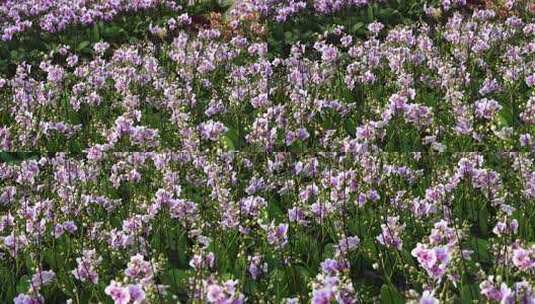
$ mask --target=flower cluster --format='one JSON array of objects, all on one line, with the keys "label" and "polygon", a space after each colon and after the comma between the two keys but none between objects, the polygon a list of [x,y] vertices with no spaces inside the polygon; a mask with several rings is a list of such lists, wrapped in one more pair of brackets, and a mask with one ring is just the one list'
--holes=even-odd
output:
[{"label": "flower cluster", "polygon": [[[8,212],[1,216],[2,250],[8,253],[2,257],[1,267],[9,267],[11,260],[26,258],[37,267],[31,274],[27,292],[14,295],[16,302],[45,301],[43,290],[53,283],[62,286],[73,279],[107,296],[117,303],[146,303],[178,296],[215,303],[237,303],[275,297],[269,291],[268,284],[282,284],[288,288],[303,288],[298,277],[319,270],[307,289],[280,294],[286,298],[302,298],[317,303],[332,301],[351,303],[375,297],[369,291],[375,280],[408,280],[417,290],[406,290],[409,296],[431,304],[444,297],[459,298],[458,288],[475,280],[481,296],[497,302],[514,296],[533,300],[532,274],[535,268],[535,248],[529,242],[529,223],[524,212],[529,203],[509,200],[512,196],[527,200],[535,161],[525,153],[482,154],[458,153],[442,157],[438,154],[417,153],[401,156],[388,153],[270,153],[261,158],[253,154],[227,152],[216,155],[175,152],[160,153],[152,152],[120,153],[104,152],[98,160],[87,158],[77,159],[61,154],[0,166],[3,185],[1,193]],[[434,161],[432,179],[416,173],[430,158]],[[302,268],[307,258],[315,268]],[[414,212],[429,204],[429,212]],[[257,281],[252,293],[245,286]],[[369,278],[360,284],[355,275]],[[73,264],[67,272],[62,263]],[[295,286],[289,275],[297,275]],[[73,203],[81,197],[82,204]],[[499,162],[489,161],[497,156]]]},{"label": "flower cluster", "polygon": [[155,0],[135,1],[113,0],[98,1],[94,0],[83,0],[69,1],[61,0],[51,1],[29,0],[6,0],[0,6],[0,23],[1,39],[4,41],[11,41],[17,33],[21,33],[29,30],[35,26],[42,30],[52,33],[62,31],[67,27],[72,25],[81,24],[86,26],[91,25],[100,20],[109,21],[121,13],[130,12],[136,12],[151,9],[163,5],[170,9],[177,10],[181,8],[173,1]]},{"label": "flower cluster", "polygon": [[[535,23],[521,0],[480,6],[464,0],[431,1],[423,7],[420,22],[394,24],[373,15],[393,5],[383,1],[345,0],[242,0],[229,5],[225,14],[197,12],[214,8],[206,4],[153,0],[60,1],[10,0],[0,3],[0,28],[7,47],[34,28],[59,34],[72,24],[89,29],[96,22],[163,10],[174,17],[154,21],[148,28],[134,27],[145,36],[117,44],[113,39],[92,43],[85,50],[62,43],[36,61],[9,62],[9,70],[0,80],[0,300],[19,304],[109,302],[120,304],[176,303],[401,303],[535,303],[535,155]],[[288,27],[299,29],[303,17],[330,23],[322,30],[293,43]],[[367,25],[349,26],[343,21],[356,12],[368,15]],[[280,33],[289,41],[277,41]]]}]

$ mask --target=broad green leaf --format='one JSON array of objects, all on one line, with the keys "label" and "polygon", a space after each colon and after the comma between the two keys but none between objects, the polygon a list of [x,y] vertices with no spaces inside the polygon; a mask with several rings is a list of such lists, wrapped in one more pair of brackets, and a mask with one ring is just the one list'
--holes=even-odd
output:
[{"label": "broad green leaf", "polygon": [[78,51],[84,50],[84,49],[90,45],[90,42],[88,41],[83,41],[79,43],[76,49]]},{"label": "broad green leaf", "polygon": [[461,290],[460,291],[461,303],[472,303],[473,301],[478,299],[479,291],[478,285],[476,284],[464,284]]},{"label": "broad green leaf", "polygon": [[402,304],[404,303],[404,299],[402,295],[400,293],[394,286],[390,286],[385,284],[381,289],[381,303],[384,304]]},{"label": "broad green leaf", "polygon": [[483,235],[488,235],[489,221],[489,212],[486,206],[483,206],[479,212],[478,214],[479,220],[479,227]]},{"label": "broad green leaf", "polygon": [[18,293],[26,293],[28,290],[30,286],[30,281],[29,283],[30,278],[29,275],[23,275],[19,280],[16,286],[16,289]]},{"label": "broad green leaf", "polygon": [[470,241],[470,246],[474,253],[471,258],[478,260],[480,262],[490,262],[489,247],[489,242],[486,240],[479,238],[475,238]]}]

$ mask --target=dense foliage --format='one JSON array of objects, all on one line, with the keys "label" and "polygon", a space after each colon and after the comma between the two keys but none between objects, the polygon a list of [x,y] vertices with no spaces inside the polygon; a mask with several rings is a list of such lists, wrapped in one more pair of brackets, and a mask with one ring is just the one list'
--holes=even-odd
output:
[{"label": "dense foliage", "polygon": [[523,0],[479,1],[257,0],[190,2],[154,0],[10,0],[0,3],[0,301],[21,304],[52,303],[317,303],[535,303],[535,4]]}]

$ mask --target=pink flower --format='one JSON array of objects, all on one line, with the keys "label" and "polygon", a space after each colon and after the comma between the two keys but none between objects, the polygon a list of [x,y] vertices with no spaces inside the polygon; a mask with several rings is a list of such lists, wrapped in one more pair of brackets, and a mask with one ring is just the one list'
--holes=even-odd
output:
[{"label": "pink flower", "polygon": [[42,296],[38,295],[33,297],[29,295],[25,294],[20,294],[14,299],[13,300],[14,304],[43,304],[44,302],[44,300]]},{"label": "pink flower", "polygon": [[281,248],[287,245],[288,239],[287,233],[288,231],[288,224],[283,223],[276,226],[275,226],[273,222],[268,228],[268,230],[267,239],[269,244],[274,246],[277,248]]},{"label": "pink flower", "polygon": [[422,244],[418,243],[416,248],[412,250],[412,255],[416,257],[421,266],[425,269],[430,277],[437,280],[442,278],[446,271],[449,261],[450,261],[448,247],[437,247],[428,249]]},{"label": "pink flower", "polygon": [[105,289],[105,293],[111,297],[115,304],[126,304],[130,301],[131,297],[128,288],[121,287],[117,282],[112,280],[112,281],[109,286],[108,285]]},{"label": "pink flower", "polygon": [[55,276],[55,275],[54,271],[39,271],[32,276],[32,279],[31,284],[33,288],[38,289],[42,286],[48,285],[48,284],[54,280]]},{"label": "pink flower", "polygon": [[386,224],[381,225],[382,229],[382,233],[376,237],[379,243],[387,247],[394,248],[401,250],[403,242],[399,235],[405,230],[405,225],[400,225],[398,222],[400,217],[388,217]]},{"label": "pink flower", "polygon": [[133,304],[138,304],[142,303],[145,299],[145,293],[141,287],[142,286],[135,284],[137,285],[129,285],[128,287],[128,291],[130,295],[131,300],[135,303]]},{"label": "pink flower", "polygon": [[475,104],[475,116],[479,118],[487,119],[489,120],[493,118],[497,112],[499,112],[502,108],[502,107],[496,100],[483,98],[484,99],[478,100]]},{"label": "pink flower", "polygon": [[512,260],[514,265],[523,271],[526,271],[534,267],[535,267],[535,258],[533,258],[528,250],[522,248],[518,248],[513,250],[513,255]]},{"label": "pink flower", "polygon": [[151,279],[153,275],[152,268],[150,262],[144,260],[144,257],[140,254],[131,257],[130,261],[127,266],[129,267],[124,271],[127,276],[133,279],[140,279],[143,283]]},{"label": "pink flower", "polygon": [[324,62],[330,63],[336,61],[336,60],[338,57],[338,55],[337,48],[330,45],[326,45],[322,48],[321,49],[321,57]]},{"label": "pink flower", "polygon": [[18,253],[22,250],[27,246],[28,246],[28,242],[27,238],[23,235],[15,235],[13,232],[12,234],[4,238],[4,244],[7,248],[12,257],[16,257]]},{"label": "pink flower", "polygon": [[206,299],[208,303],[223,304],[241,304],[245,303],[245,297],[235,288],[238,284],[238,280],[229,280],[220,285],[219,283],[210,281],[204,283],[207,284],[206,291]]},{"label": "pink flower", "polygon": [[207,293],[207,298],[208,302],[212,303],[216,303],[224,299],[225,297],[224,291],[222,287],[216,284],[213,284],[208,286]]},{"label": "pink flower", "polygon": [[72,271],[73,276],[82,282],[90,281],[94,284],[97,284],[99,279],[98,273],[96,271],[97,266],[102,262],[102,258],[97,255],[95,250],[84,250],[82,257],[76,259],[78,265],[76,269]]},{"label": "pink flower", "polygon": [[485,296],[489,300],[498,302],[502,304],[510,304],[515,303],[515,295],[509,287],[505,283],[501,283],[500,288],[497,288],[494,282],[494,278],[492,276],[487,280],[483,281],[480,285],[481,294]]},{"label": "pink flower", "polygon": [[531,87],[535,86],[535,74],[533,74],[528,76],[527,76],[525,80],[526,84]]},{"label": "pink flower", "polygon": [[425,290],[422,295],[419,301],[419,304],[438,304],[440,303],[439,300],[434,297],[434,291]]},{"label": "pink flower", "polygon": [[422,245],[422,244],[418,243],[416,248],[412,250],[411,254],[415,257],[417,258],[418,262],[426,267],[431,267],[435,264],[436,260],[436,256],[433,251],[429,250]]}]

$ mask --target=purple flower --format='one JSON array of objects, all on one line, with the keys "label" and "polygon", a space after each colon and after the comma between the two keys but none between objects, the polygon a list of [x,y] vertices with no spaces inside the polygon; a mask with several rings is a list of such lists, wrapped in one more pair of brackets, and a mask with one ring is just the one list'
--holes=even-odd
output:
[{"label": "purple flower", "polygon": [[422,293],[422,295],[418,303],[421,304],[438,304],[440,303],[439,300],[434,297],[434,291],[430,291],[426,290]]},{"label": "purple flower", "polygon": [[313,292],[312,303],[315,304],[330,304],[335,295],[332,289],[330,288],[321,288],[323,289],[315,290]]},{"label": "purple flower", "polygon": [[528,75],[525,80],[526,84],[530,87],[531,87],[535,86],[535,74],[530,74],[532,75]]},{"label": "purple flower", "polygon": [[360,239],[356,236],[349,236],[351,237],[346,237],[339,240],[337,247],[336,245],[337,250],[337,254],[346,254],[356,248],[360,243]]},{"label": "purple flower", "polygon": [[499,84],[496,79],[492,79],[486,78],[482,86],[479,91],[479,94],[483,96],[497,91],[501,90],[501,86]]},{"label": "purple flower", "polygon": [[484,98],[475,102],[475,113],[476,117],[491,120],[495,115],[498,112],[502,109],[502,107],[496,100]]},{"label": "purple flower", "polygon": [[93,48],[96,53],[100,55],[101,55],[108,49],[110,45],[108,43],[104,42],[99,42],[95,44]]},{"label": "purple flower", "polygon": [[387,223],[381,225],[382,233],[376,238],[380,244],[391,248],[395,248],[401,250],[403,242],[399,235],[402,233],[405,228],[405,224],[402,225],[398,224],[399,217],[387,217]]},{"label": "purple flower", "polygon": [[124,272],[126,276],[131,278],[140,282],[146,282],[152,279],[153,275],[153,271],[150,262],[144,260],[144,256],[140,254],[136,254],[130,258],[130,260]]},{"label": "purple flower", "polygon": [[450,260],[450,255],[449,251],[447,247],[437,247],[429,249],[422,244],[418,243],[416,248],[411,251],[412,255],[417,258],[417,259],[420,264],[426,271],[431,278],[438,280],[442,278],[446,271]]},{"label": "purple flower", "polygon": [[321,53],[321,58],[324,62],[329,63],[335,62],[338,57],[338,52],[336,47],[329,45],[325,45],[320,49]]},{"label": "purple flower", "polygon": [[245,297],[235,289],[238,281],[229,280],[220,285],[216,282],[205,282],[206,288],[206,299],[208,303],[221,304],[241,304],[245,303]]},{"label": "purple flower", "polygon": [[45,286],[47,285],[54,280],[55,276],[56,276],[54,271],[39,271],[32,276],[31,284],[32,288],[36,289],[38,290],[41,286]]},{"label": "purple flower", "polygon": [[88,250],[84,249],[82,257],[76,258],[78,265],[76,269],[71,272],[76,279],[82,282],[88,281],[94,284],[97,284],[99,280],[99,276],[96,269],[100,264],[102,262],[102,258],[98,256],[95,250]]},{"label": "purple flower", "polygon": [[518,248],[513,250],[513,254],[512,258],[513,264],[517,267],[522,271],[528,271],[533,268],[535,268],[535,250],[527,250],[522,248]]},{"label": "purple flower", "polygon": [[498,289],[493,281],[494,279],[491,275],[488,280],[483,281],[480,285],[481,294],[485,296],[489,300],[498,302],[502,304],[511,304],[515,303],[515,296],[511,289],[504,283],[501,283],[501,285]]},{"label": "purple flower", "polygon": [[3,238],[3,245],[5,246],[12,257],[16,257],[24,248],[28,246],[29,243],[27,238],[23,235],[17,235],[16,236],[14,232],[13,233]]},{"label": "purple flower", "polygon": [[77,227],[76,224],[72,221],[68,221],[64,223],[63,224],[63,229],[69,233],[73,234],[74,233],[77,231]]},{"label": "purple flower", "polygon": [[325,259],[321,264],[321,266],[322,272],[327,273],[332,275],[341,270],[341,268],[337,261],[333,259]]},{"label": "purple flower", "polygon": [[225,127],[223,123],[219,122],[215,122],[211,120],[208,121],[203,123],[199,126],[201,136],[205,139],[213,141],[217,141],[222,134],[226,132],[227,132],[228,128]]},{"label": "purple flower", "polygon": [[144,302],[145,298],[145,293],[141,286],[136,284],[132,285],[129,285],[128,287],[128,291],[130,295],[130,297],[134,304],[140,304]]},{"label": "purple flower", "polygon": [[44,304],[44,299],[39,295],[35,296],[31,296],[26,294],[20,294],[13,300],[14,304]]},{"label": "purple flower", "polygon": [[367,27],[370,32],[375,35],[379,33],[384,27],[384,25],[382,23],[375,21],[367,25],[369,26]]},{"label": "purple flower", "polygon": [[254,256],[249,256],[248,258],[249,264],[248,271],[251,276],[253,280],[257,280],[260,276],[266,273],[267,273],[267,269],[268,265],[264,262],[263,258],[264,257],[260,255],[256,255]]},{"label": "purple flower", "polygon": [[112,280],[110,284],[105,289],[105,293],[111,297],[115,304],[126,304],[130,302],[131,296],[128,288],[122,287],[116,281]]},{"label": "purple flower", "polygon": [[277,248],[281,248],[287,245],[288,239],[287,233],[288,231],[288,224],[283,223],[276,226],[272,222],[271,225],[268,227],[267,240],[269,244],[274,246]]},{"label": "purple flower", "polygon": [[211,252],[207,253],[209,254],[200,253],[202,254],[195,254],[190,261],[189,264],[191,267],[197,270],[205,269],[210,269],[214,267],[215,259],[215,255]]},{"label": "purple flower", "polygon": [[250,196],[241,200],[240,201],[240,210],[246,215],[250,216],[254,218],[259,216],[261,211],[267,206],[267,204],[266,200],[261,197],[257,196]]}]

